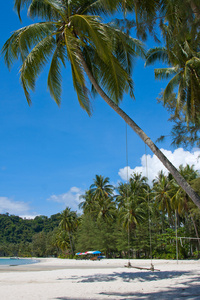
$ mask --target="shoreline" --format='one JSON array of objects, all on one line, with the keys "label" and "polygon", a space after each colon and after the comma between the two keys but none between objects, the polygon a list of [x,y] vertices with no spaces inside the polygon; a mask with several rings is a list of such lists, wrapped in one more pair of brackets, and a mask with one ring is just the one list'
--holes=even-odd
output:
[{"label": "shoreline", "polygon": [[[67,269],[107,269],[114,268],[139,269],[143,270],[152,271],[151,269],[152,263],[155,270],[162,271],[158,268],[162,268],[163,265],[165,265],[165,270],[168,264],[174,269],[176,265],[178,267],[192,264],[193,266],[197,264],[200,269],[200,260],[178,260],[152,259],[153,260],[147,259],[103,259],[99,261],[93,261],[85,259],[79,260],[81,259],[72,259],[50,258],[39,258],[33,257],[31,258],[23,258],[21,259],[33,260],[37,261],[32,263],[27,264],[17,265],[0,265],[0,272],[11,272],[24,271],[28,272],[35,271],[49,271]],[[127,267],[130,261],[131,267]]]},{"label": "shoreline", "polygon": [[200,296],[200,260],[181,260],[177,262],[176,260],[152,260],[155,270],[154,272],[149,269],[151,265],[151,260],[130,260],[131,268],[125,267],[129,261],[125,259],[105,259],[98,261],[76,260],[53,258],[39,258],[39,262],[32,264],[11,267],[0,269],[0,291],[1,299],[12,300],[22,300],[20,299],[33,300],[37,299],[46,300],[102,300],[106,299],[113,300],[146,299],[150,300],[155,299],[171,300],[186,299],[198,300]]}]

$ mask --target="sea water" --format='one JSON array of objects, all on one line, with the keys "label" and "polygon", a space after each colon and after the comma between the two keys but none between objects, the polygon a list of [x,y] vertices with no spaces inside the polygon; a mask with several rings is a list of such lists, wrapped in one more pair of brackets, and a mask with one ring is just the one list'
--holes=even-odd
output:
[{"label": "sea water", "polygon": [[32,259],[16,258],[0,258],[0,266],[3,265],[18,266],[16,265],[32,264],[38,262],[36,259]]}]

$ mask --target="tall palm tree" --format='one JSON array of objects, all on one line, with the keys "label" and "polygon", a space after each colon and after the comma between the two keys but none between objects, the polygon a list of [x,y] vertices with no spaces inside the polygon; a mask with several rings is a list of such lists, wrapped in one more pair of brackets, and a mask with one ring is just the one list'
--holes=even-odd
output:
[{"label": "tall palm tree", "polygon": [[94,182],[90,187],[90,189],[92,196],[93,203],[97,217],[98,220],[103,219],[109,222],[109,221],[113,220],[115,211],[115,205],[113,200],[113,196],[114,188],[113,186],[109,184],[109,178],[101,175],[96,175],[94,181]]},{"label": "tall palm tree", "polygon": [[45,20],[24,27],[14,32],[5,44],[2,51],[6,63],[9,68],[15,60],[21,59],[22,63],[20,71],[20,78],[28,103],[31,103],[30,94],[30,90],[34,90],[36,79],[46,64],[51,60],[48,78],[48,87],[53,98],[59,105],[61,97],[61,65],[66,66],[66,59],[70,62],[71,66],[73,81],[80,105],[90,114],[91,110],[86,84],[85,73],[89,79],[92,87],[92,91],[97,92],[112,109],[120,115],[125,121],[141,138],[150,148],[172,174],[177,181],[190,196],[196,205],[200,207],[200,198],[189,185],[165,156],[142,130],[118,105],[122,99],[123,93],[129,91],[131,96],[133,96],[133,83],[131,79],[131,75],[133,58],[138,55],[144,56],[144,51],[141,42],[128,36],[118,29],[109,24],[103,23],[98,15],[115,9],[119,1],[115,0],[73,0],[69,1],[61,0],[15,0],[15,7],[19,13],[24,6],[28,6],[28,13],[30,17]]},{"label": "tall palm tree", "polygon": [[81,195],[79,198],[84,200],[79,204],[79,208],[82,209],[83,209],[83,213],[88,213],[93,214],[95,210],[95,202],[93,200],[93,194],[90,189],[86,191],[85,194]]},{"label": "tall palm tree", "polygon": [[148,184],[147,183],[147,177],[141,175],[143,174],[139,173],[133,173],[130,178],[130,181],[129,179],[131,186],[132,184],[132,189],[134,186],[134,189],[140,193],[142,192],[146,194],[146,192],[149,188]]},{"label": "tall palm tree", "polygon": [[153,193],[155,202],[158,207],[165,215],[166,211],[170,217],[172,209],[171,205],[171,201],[172,193],[171,195],[172,183],[172,178],[171,180],[169,176],[163,175],[165,174],[161,171],[153,182]]},{"label": "tall palm tree", "polygon": [[157,177],[153,180],[152,194],[153,198],[153,202],[154,206],[160,210],[160,213],[159,213],[161,222],[161,230],[163,231],[165,227],[166,216],[169,221],[170,224],[174,224],[173,213],[172,203],[171,203],[173,195],[173,179],[170,173],[167,177],[162,171],[160,172],[159,172]]},{"label": "tall palm tree", "polygon": [[57,230],[59,231],[55,234],[54,239],[54,246],[58,247],[57,248],[62,250],[63,252],[71,247],[69,244],[69,238],[66,232],[67,231],[61,230]]},{"label": "tall palm tree", "polygon": [[116,202],[118,205],[120,219],[124,227],[133,232],[136,227],[142,222],[147,214],[147,200],[146,202],[147,194],[147,189],[146,178],[141,176],[141,174],[133,174],[132,178],[130,179],[128,183],[120,183],[117,190],[118,190],[119,195],[116,196]]},{"label": "tall palm tree", "polygon": [[77,217],[76,212],[72,211],[71,210],[68,206],[62,213],[61,216],[61,220],[59,225],[61,229],[65,231],[68,235],[70,244],[71,250],[72,255],[74,255],[74,234],[77,227],[78,222],[78,218]]},{"label": "tall palm tree", "polygon": [[114,187],[113,186],[109,184],[109,178],[101,175],[96,175],[94,181],[94,182],[90,187],[91,192],[93,195],[94,200],[101,198],[104,199],[108,197],[111,197],[113,194]]}]

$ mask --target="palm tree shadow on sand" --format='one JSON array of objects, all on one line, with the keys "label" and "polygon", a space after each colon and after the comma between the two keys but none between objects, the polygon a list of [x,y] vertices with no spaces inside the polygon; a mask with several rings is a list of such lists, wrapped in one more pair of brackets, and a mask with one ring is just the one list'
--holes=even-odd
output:
[{"label": "palm tree shadow on sand", "polygon": [[[97,299],[101,299],[100,296],[102,296],[102,299],[106,299],[109,297],[110,300],[114,300],[118,299],[122,300],[129,299],[155,299],[172,300],[185,299],[200,300],[200,285],[199,278],[197,275],[196,277],[190,278],[181,283],[181,287],[174,287],[163,288],[163,291],[154,291],[150,293],[144,292],[122,292],[114,290],[109,292],[103,291],[95,295],[80,298],[66,297],[68,296],[53,298],[59,300],[86,300],[90,299],[94,300]],[[184,275],[191,274],[190,272],[176,271],[171,272],[171,271],[159,272],[147,272],[143,273],[139,272],[133,273],[129,272],[125,272],[109,274],[98,274],[87,276],[73,276],[70,278],[60,278],[57,280],[72,280],[76,284],[80,283],[105,282],[112,282],[118,279],[122,279],[125,283],[126,282],[134,283],[134,279],[141,282],[151,282],[158,281],[164,279],[177,279]]]}]

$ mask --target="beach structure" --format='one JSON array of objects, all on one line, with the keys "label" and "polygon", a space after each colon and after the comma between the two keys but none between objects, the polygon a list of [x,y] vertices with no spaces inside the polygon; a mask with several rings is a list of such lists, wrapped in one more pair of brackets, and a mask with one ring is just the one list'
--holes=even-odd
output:
[{"label": "beach structure", "polygon": [[86,259],[97,260],[99,260],[104,257],[100,255],[101,253],[101,251],[87,251],[85,252],[80,252],[76,253],[76,256],[78,256],[82,258],[83,260],[83,258]]}]

